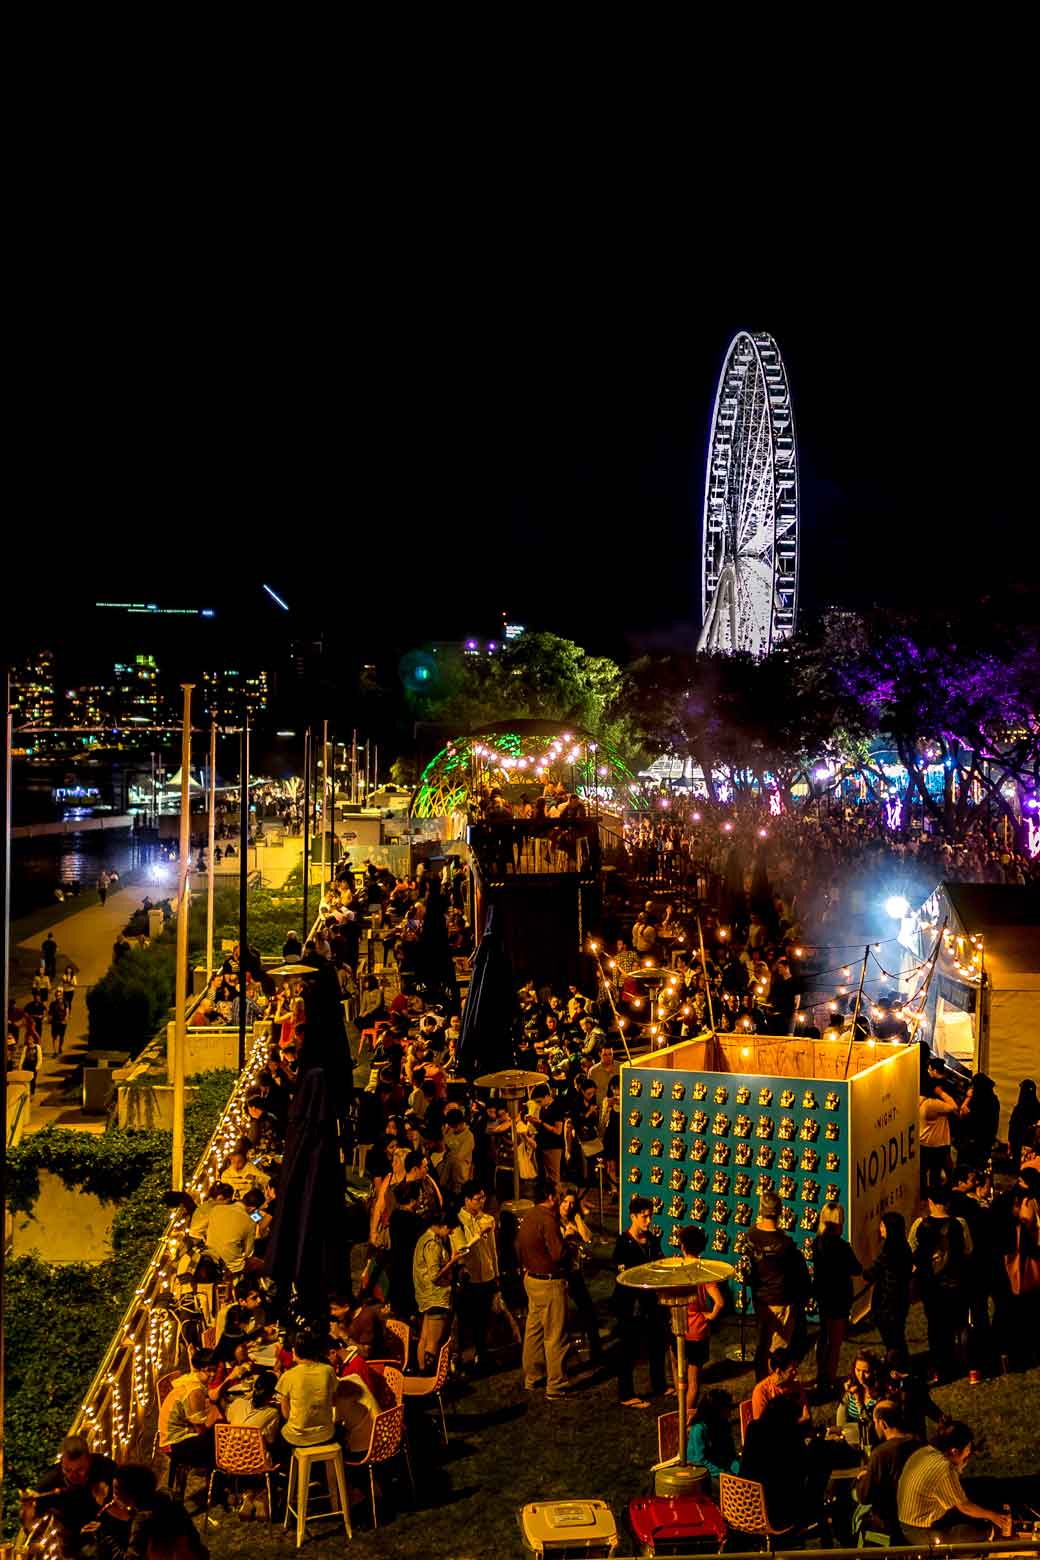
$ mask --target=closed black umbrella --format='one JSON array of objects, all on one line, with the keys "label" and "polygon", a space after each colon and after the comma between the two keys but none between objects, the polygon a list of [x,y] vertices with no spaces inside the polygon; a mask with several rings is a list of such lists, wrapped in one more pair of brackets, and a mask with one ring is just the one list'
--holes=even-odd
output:
[{"label": "closed black umbrella", "polygon": [[502,937],[495,928],[495,910],[493,906],[489,912],[486,929],[475,957],[470,987],[462,1022],[458,1049],[463,1073],[468,1078],[514,1066],[514,1028],[516,1012],[516,984],[511,962]]},{"label": "closed black umbrella", "polygon": [[292,1105],[265,1267],[297,1317],[315,1318],[326,1314],[329,1292],[349,1289],[350,1246],[346,1205],[345,1170],[341,1159],[337,1104],[324,1069],[312,1066],[302,1075]]}]

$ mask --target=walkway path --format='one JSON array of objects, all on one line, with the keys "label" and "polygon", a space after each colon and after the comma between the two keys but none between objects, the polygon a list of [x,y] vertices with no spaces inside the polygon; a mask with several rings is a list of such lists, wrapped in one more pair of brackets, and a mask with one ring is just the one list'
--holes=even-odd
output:
[{"label": "walkway path", "polygon": [[[30,938],[18,940],[18,923],[12,927],[12,949],[38,950],[50,931],[58,944],[57,969],[59,976],[68,962],[76,968],[78,984],[61,1057],[52,1057],[49,1025],[44,1021],[42,1043],[44,1058],[39,1074],[28,1131],[34,1131],[51,1124],[75,1126],[102,1133],[106,1118],[86,1117],[63,1093],[87,1049],[87,992],[105,975],[111,963],[114,941],[140,904],[146,890],[134,885],[109,894],[104,905],[96,902],[34,933]],[[30,987],[16,976],[16,960],[12,959],[12,995],[19,1006],[30,997]]]},{"label": "walkway path", "polygon": [[[47,1125],[62,1125],[100,1133],[105,1129],[105,1118],[84,1115],[78,1099],[70,1099],[65,1092],[88,1047],[86,993],[105,975],[110,966],[115,940],[149,890],[158,897],[160,890],[153,885],[142,884],[123,888],[108,895],[105,905],[95,902],[53,921],[49,926],[40,926],[36,915],[32,934],[21,940],[17,921],[12,928],[12,995],[19,1006],[30,997],[31,968],[38,967],[41,946],[50,931],[58,944],[57,969],[59,976],[68,962],[76,968],[78,984],[61,1058],[52,1056],[49,1025],[44,1023],[42,1040],[43,1058],[27,1131],[35,1131]],[[287,838],[283,846],[250,849],[250,866],[259,865],[265,887],[277,891],[302,858],[302,839]],[[193,873],[193,916],[205,914],[206,876]],[[218,869],[215,885],[222,887],[237,882],[238,862],[234,857],[226,873]],[[37,958],[16,957],[19,950],[35,953]],[[168,868],[172,879],[176,868]]]}]

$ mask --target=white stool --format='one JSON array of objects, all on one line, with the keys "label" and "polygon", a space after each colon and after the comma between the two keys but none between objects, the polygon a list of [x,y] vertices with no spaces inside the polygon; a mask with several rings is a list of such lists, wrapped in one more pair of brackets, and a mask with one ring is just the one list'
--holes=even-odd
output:
[{"label": "white stool", "polygon": [[[347,1536],[352,1540],[352,1532],[341,1448],[337,1442],[294,1448],[290,1466],[286,1510],[283,1527],[288,1527],[290,1515],[296,1516],[296,1547],[300,1547],[305,1537],[307,1522],[342,1516]],[[324,1463],[330,1501],[338,1494],[339,1506],[328,1512],[319,1513],[308,1518],[308,1501],[312,1464]],[[293,1506],[294,1492],[297,1504]]]}]

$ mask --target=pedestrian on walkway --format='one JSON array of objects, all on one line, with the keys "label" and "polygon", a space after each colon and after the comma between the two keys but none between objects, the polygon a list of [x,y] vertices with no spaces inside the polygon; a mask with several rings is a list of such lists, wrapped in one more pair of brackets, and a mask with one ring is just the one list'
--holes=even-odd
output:
[{"label": "pedestrian on walkway", "polygon": [[67,963],[62,980],[61,992],[67,1020],[72,1008],[77,984],[76,972],[71,964]]},{"label": "pedestrian on walkway", "polygon": [[60,993],[56,993],[48,1008],[48,1014],[52,1043],[52,1054],[59,1057],[62,1053],[67,1024],[67,1016],[63,998]]},{"label": "pedestrian on walkway", "polygon": [[23,1049],[20,1064],[21,1069],[31,1074],[30,1091],[30,1098],[35,1095],[38,1071],[42,1061],[42,1052],[34,1032],[31,1032]]},{"label": "pedestrian on walkway", "polygon": [[56,977],[56,959],[58,946],[52,934],[48,933],[41,946],[41,952],[44,964],[44,972],[52,982]]},{"label": "pedestrian on walkway", "polygon": [[103,868],[97,879],[97,889],[100,903],[103,907],[106,901],[109,883],[108,875]]}]

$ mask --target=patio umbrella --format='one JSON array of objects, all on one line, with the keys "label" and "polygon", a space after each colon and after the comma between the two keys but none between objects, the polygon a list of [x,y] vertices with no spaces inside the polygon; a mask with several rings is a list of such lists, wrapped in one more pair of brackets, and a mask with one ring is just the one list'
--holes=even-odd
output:
[{"label": "patio umbrella", "polygon": [[731,923],[744,909],[743,869],[738,845],[735,840],[730,847],[721,877],[719,918],[721,923]]},{"label": "patio umbrella", "polygon": [[502,937],[495,927],[495,910],[492,906],[482,940],[475,957],[469,993],[463,1015],[458,1048],[461,1068],[465,1076],[470,1077],[515,1066],[513,1037],[516,1008],[516,984],[511,962]]},{"label": "patio umbrella", "polygon": [[312,1066],[303,1075],[293,1099],[265,1268],[296,1315],[309,1318],[324,1315],[330,1291],[349,1289],[349,1241],[345,1173],[340,1154],[338,1112],[325,1070]]},{"label": "patio umbrella", "polygon": [[756,851],[753,863],[750,896],[750,908],[760,915],[762,919],[767,925],[774,926],[775,917],[768,871],[766,846],[760,845]]},{"label": "patio umbrella", "polygon": [[449,1014],[459,1013],[460,1003],[454,963],[449,943],[445,917],[447,908],[442,894],[439,880],[433,880],[426,896],[426,909],[414,956],[417,980],[425,990],[427,1001],[442,1000]]}]

